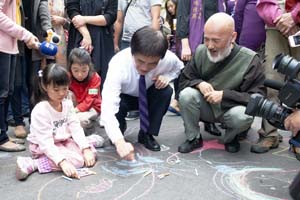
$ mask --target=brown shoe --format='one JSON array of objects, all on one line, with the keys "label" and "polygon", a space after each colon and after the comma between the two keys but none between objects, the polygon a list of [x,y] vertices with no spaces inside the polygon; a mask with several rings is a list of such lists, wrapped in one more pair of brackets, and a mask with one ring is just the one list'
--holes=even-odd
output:
[{"label": "brown shoe", "polygon": [[27,134],[27,133],[24,126],[23,125],[19,125],[17,126],[16,126],[14,130],[15,134],[16,137],[19,138],[26,138]]},{"label": "brown shoe", "polygon": [[269,151],[270,149],[277,148],[279,144],[279,138],[274,136],[270,137],[260,137],[257,143],[252,145],[251,144],[251,149],[250,151],[254,153],[265,153]]},{"label": "brown shoe", "polygon": [[7,142],[1,145],[0,146],[0,151],[11,152],[15,152],[24,151],[26,149],[24,145],[18,144],[16,144],[10,141],[7,141]]}]

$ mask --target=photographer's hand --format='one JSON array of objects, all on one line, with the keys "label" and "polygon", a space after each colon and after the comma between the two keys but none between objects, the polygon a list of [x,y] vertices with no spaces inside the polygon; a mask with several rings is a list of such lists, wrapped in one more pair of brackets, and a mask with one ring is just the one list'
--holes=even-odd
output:
[{"label": "photographer's hand", "polygon": [[288,36],[288,35],[292,28],[296,25],[292,17],[291,13],[285,13],[275,19],[274,22],[276,26],[276,27],[283,35]]},{"label": "photographer's hand", "polygon": [[284,122],[284,125],[286,129],[291,131],[293,135],[294,136],[298,135],[297,134],[300,129],[300,110],[296,110],[286,118]]}]

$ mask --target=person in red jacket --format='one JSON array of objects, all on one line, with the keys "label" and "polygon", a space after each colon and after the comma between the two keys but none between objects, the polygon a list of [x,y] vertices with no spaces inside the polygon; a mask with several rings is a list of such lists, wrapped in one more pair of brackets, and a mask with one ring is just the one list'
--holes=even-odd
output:
[{"label": "person in red jacket", "polygon": [[68,68],[71,76],[71,80],[70,89],[73,94],[72,97],[76,113],[81,123],[81,125],[84,129],[86,136],[96,132],[96,128],[99,122],[98,118],[101,112],[101,102],[100,89],[101,79],[99,75],[94,70],[90,54],[84,49],[78,48],[74,48],[71,52],[69,56]]}]

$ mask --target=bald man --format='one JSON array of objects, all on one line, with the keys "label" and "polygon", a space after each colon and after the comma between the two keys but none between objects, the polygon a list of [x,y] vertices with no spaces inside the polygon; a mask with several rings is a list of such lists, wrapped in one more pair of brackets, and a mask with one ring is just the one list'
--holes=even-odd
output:
[{"label": "bald man", "polygon": [[232,153],[240,151],[240,145],[238,139],[238,134],[249,129],[253,121],[253,117],[244,114],[248,102],[251,94],[255,93],[266,94],[266,90],[263,84],[265,78],[262,69],[260,61],[257,54],[253,51],[235,44],[236,35],[233,18],[225,13],[218,13],[211,16],[207,21],[204,27],[204,43],[198,46],[190,63],[185,67],[180,80],[180,88],[179,103],[187,140],[179,146],[178,151],[182,153],[187,153],[193,151],[194,149],[202,147],[203,143],[202,137],[200,131],[199,121],[218,122],[224,123],[227,128],[223,140],[225,146],[225,150]]}]

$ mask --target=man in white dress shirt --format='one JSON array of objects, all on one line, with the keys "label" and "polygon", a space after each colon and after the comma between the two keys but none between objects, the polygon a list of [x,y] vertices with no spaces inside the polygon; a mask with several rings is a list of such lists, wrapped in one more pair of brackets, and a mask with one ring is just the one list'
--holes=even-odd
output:
[{"label": "man in white dress shirt", "polygon": [[105,128],[107,135],[115,146],[118,154],[123,158],[130,160],[134,159],[134,149],[131,143],[125,141],[123,134],[126,129],[126,123],[125,118],[128,111],[138,109],[139,101],[139,76],[144,74],[146,82],[149,120],[149,127],[147,132],[140,130],[138,137],[138,142],[143,144],[148,149],[154,151],[160,151],[160,146],[156,141],[153,136],[158,136],[162,119],[168,108],[172,94],[172,89],[169,85],[169,82],[177,77],[184,66],[182,62],[172,52],[168,51],[168,42],[161,32],[149,27],[143,27],[135,32],[132,39],[130,48],[124,49],[113,57],[110,62],[106,80],[102,92],[102,106],[101,121]]}]

